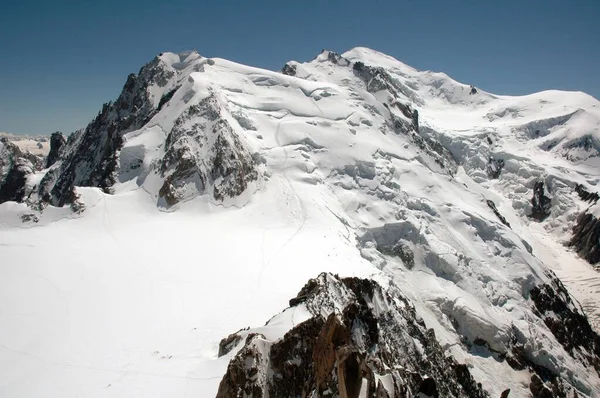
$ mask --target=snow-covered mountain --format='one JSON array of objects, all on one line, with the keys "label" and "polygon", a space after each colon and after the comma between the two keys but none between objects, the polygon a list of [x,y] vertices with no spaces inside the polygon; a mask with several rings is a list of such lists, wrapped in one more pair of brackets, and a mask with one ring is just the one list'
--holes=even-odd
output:
[{"label": "snow-covered mountain", "polygon": [[88,127],[67,137],[54,133],[44,168],[37,170],[5,140],[0,145],[0,258],[0,311],[4,324],[0,331],[0,396],[332,396],[547,397],[600,396],[600,277],[591,264],[600,261],[600,229],[597,187],[600,170],[600,102],[584,93],[550,91],[519,97],[493,95],[439,73],[419,71],[374,50],[356,48],[340,55],[326,50],[309,63],[288,62],[279,73],[200,56],[197,52],[163,53],[129,77],[117,101],[106,104]]}]

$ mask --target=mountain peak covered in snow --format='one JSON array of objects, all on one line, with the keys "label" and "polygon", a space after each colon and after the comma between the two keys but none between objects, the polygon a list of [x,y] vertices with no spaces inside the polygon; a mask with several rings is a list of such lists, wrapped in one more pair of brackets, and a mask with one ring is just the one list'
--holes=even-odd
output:
[{"label": "mountain peak covered in snow", "polygon": [[[28,349],[18,336],[24,326],[16,317],[7,346],[31,356],[13,360],[23,371],[34,354],[56,378],[42,381],[45,390],[57,393],[68,376],[60,364],[101,363],[94,368],[120,372],[131,366],[140,378],[120,383],[118,397],[140,389],[148,396],[193,382],[197,396],[310,396],[314,394],[390,397],[409,396],[596,396],[600,395],[599,274],[589,265],[600,260],[597,188],[600,171],[600,102],[585,94],[551,91],[516,97],[492,94],[438,72],[419,71],[377,51],[358,47],[341,54],[325,50],[308,62],[289,61],[279,73],[216,58],[205,58],[197,52],[162,53],[128,78],[119,97],[106,105],[86,128],[68,136],[52,135],[49,159],[37,170],[9,145],[0,146],[0,222],[7,241],[0,254],[17,262],[19,245],[37,242],[30,250],[34,271],[50,282],[39,294],[50,315],[67,314],[53,351],[50,337],[30,334],[40,347]],[[82,303],[89,303],[88,289],[104,300],[92,301],[103,318],[88,325]],[[73,255],[40,269],[45,252],[58,248]],[[107,379],[86,367],[86,393]],[[101,333],[107,321],[128,325],[116,335]],[[29,390],[17,380],[10,387],[13,394]],[[84,254],[97,250],[96,241],[104,258],[90,259]],[[96,339],[103,352],[87,349],[89,339]],[[4,279],[22,278],[16,269]]]}]

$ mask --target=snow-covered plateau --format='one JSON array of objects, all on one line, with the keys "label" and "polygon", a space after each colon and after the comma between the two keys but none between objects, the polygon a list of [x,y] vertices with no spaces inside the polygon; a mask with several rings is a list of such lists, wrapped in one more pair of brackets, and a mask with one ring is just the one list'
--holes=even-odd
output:
[{"label": "snow-covered plateau", "polygon": [[193,53],[163,53],[128,77],[119,99],[106,104],[87,127],[68,136],[53,133],[48,155],[40,160],[8,139],[0,140],[0,397],[600,397],[600,275],[593,266],[600,261],[600,206],[597,193],[600,174],[600,102],[581,92],[548,91],[517,97],[492,94],[439,73],[414,69],[391,57],[366,48],[356,48],[342,54],[324,51],[309,63],[288,62],[279,73]]}]

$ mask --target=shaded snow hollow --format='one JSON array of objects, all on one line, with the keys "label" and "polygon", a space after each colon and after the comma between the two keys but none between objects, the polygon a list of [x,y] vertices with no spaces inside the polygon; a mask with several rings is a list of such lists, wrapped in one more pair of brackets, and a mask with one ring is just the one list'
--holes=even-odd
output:
[{"label": "shaded snow hollow", "polygon": [[[376,51],[358,47],[341,55],[325,51],[308,63],[289,62],[281,74],[191,52],[161,54],[128,82],[120,101],[107,107],[97,122],[68,140],[57,163],[28,177],[29,204],[9,201],[0,205],[0,313],[3,319],[0,331],[0,396],[50,396],[215,396],[228,364],[242,346],[218,358],[219,340],[247,325],[274,342],[309,315],[294,308],[259,326],[284,309],[308,279],[325,272],[378,280],[383,286],[392,283],[412,305],[446,352],[468,368],[476,381],[495,398],[510,387],[510,397],[530,397],[533,369],[559,379],[583,396],[600,396],[600,379],[586,346],[566,347],[548,319],[564,319],[531,299],[540,286],[550,285],[571,318],[578,319],[582,307],[595,325],[599,325],[600,276],[567,246],[578,215],[589,207],[574,191],[577,183],[596,193],[600,162],[600,103],[586,94],[550,91],[519,97],[497,96],[455,81],[441,73],[419,71]],[[550,202],[542,222],[532,219],[534,187],[541,181]],[[69,203],[72,183],[84,212],[43,204],[43,193],[53,192],[53,203]],[[523,367],[512,366],[503,358],[517,346],[523,351]],[[558,275],[578,302],[568,300],[551,271]]]}]

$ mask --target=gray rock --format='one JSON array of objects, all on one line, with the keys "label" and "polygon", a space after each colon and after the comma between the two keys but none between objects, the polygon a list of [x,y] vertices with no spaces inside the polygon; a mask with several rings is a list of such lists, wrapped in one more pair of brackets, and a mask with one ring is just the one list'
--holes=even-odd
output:
[{"label": "gray rock", "polygon": [[533,196],[531,201],[532,207],[532,213],[528,216],[534,220],[541,221],[545,220],[550,214],[551,203],[551,199],[545,195],[544,183],[543,181],[539,181],[535,183],[533,191]]},{"label": "gray rock", "polygon": [[578,216],[577,222],[573,230],[573,235],[569,243],[570,246],[574,247],[581,257],[585,258],[590,264],[596,264],[600,262],[600,220],[592,214],[584,212]]},{"label": "gray rock", "polygon": [[46,168],[51,167],[59,158],[61,153],[61,149],[63,148],[67,141],[66,137],[60,132],[52,133],[50,140],[50,150],[47,157],[46,162]]}]

